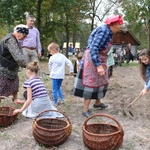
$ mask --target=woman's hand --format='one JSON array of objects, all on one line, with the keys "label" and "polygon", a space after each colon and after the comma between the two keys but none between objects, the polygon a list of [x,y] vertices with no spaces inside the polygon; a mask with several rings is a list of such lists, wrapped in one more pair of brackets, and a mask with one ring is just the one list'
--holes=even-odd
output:
[{"label": "woman's hand", "polygon": [[143,96],[149,91],[145,88],[141,91],[140,95],[141,93],[141,96]]},{"label": "woman's hand", "polygon": [[21,112],[21,109],[15,109],[13,113],[13,115],[15,115]]},{"label": "woman's hand", "polygon": [[97,71],[99,75],[100,74],[102,76],[106,75],[105,74],[105,71],[102,65],[101,65],[97,67]]}]

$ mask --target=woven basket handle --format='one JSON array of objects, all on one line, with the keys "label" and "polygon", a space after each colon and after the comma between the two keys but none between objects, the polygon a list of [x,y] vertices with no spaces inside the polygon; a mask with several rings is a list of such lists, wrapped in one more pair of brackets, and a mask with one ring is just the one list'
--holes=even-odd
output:
[{"label": "woven basket handle", "polygon": [[44,111],[43,111],[36,116],[34,120],[36,121],[38,117],[42,115],[43,113],[50,112],[51,111],[60,113],[67,118],[68,122],[71,124],[70,120],[64,113],[57,110],[46,110]]},{"label": "woven basket handle", "polygon": [[[4,99],[8,101],[9,103],[8,102],[6,106],[6,104],[2,104],[1,107],[10,107],[14,109],[16,109],[12,107],[10,101],[10,99],[8,97],[4,96],[0,96],[0,99]],[[16,115],[12,115],[12,112],[10,108],[9,111],[8,116],[14,116]],[[1,101],[0,100],[0,102],[1,102]]]},{"label": "woven basket handle", "polygon": [[4,96],[0,96],[0,99],[5,99],[9,100],[8,97]]},{"label": "woven basket handle", "polygon": [[[11,107],[11,104],[10,103],[11,103],[9,98],[5,96],[0,96],[0,99],[4,99],[8,101],[9,103],[7,103],[7,106]],[[5,104],[2,105],[5,106]],[[0,100],[0,102],[1,102],[1,101]]]},{"label": "woven basket handle", "polygon": [[91,116],[84,121],[83,126],[86,126],[88,121],[93,118],[97,116],[101,116],[109,118],[113,120],[118,126],[122,133],[123,131],[122,126],[120,124],[115,118],[106,114],[95,114]]}]

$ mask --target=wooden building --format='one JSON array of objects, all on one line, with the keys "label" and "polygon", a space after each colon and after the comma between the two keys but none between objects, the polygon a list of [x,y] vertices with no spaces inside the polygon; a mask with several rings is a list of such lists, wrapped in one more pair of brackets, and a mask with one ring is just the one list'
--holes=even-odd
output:
[{"label": "wooden building", "polygon": [[123,45],[124,46],[128,44],[128,43],[132,43],[130,44],[134,46],[139,46],[140,44],[140,43],[137,39],[132,33],[131,31],[123,31],[123,30],[115,34],[113,34],[113,45]]},{"label": "wooden building", "polygon": [[141,45],[140,44],[140,43],[137,38],[133,35],[131,31],[125,30],[123,30],[115,34],[113,34],[113,40],[112,38],[113,47],[117,49],[120,49],[122,47],[126,48],[127,44],[130,43],[131,43],[131,50],[134,55],[136,55],[137,52],[136,47],[137,46]]}]

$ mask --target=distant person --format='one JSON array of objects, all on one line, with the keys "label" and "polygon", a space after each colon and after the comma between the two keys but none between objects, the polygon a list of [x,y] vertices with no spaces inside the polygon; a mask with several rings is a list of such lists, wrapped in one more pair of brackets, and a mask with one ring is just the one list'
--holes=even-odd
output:
[{"label": "distant person", "polygon": [[110,79],[113,75],[113,67],[115,64],[114,54],[114,50],[112,47],[107,54],[108,54],[107,62],[108,72],[108,78]]},{"label": "distant person", "polygon": [[68,55],[71,56],[72,56],[74,51],[73,46],[71,43],[68,48]]},{"label": "distant person", "polygon": [[[27,91],[27,95],[26,100],[22,100],[16,99],[14,102],[17,104],[23,104],[23,106],[19,109],[15,109],[13,113],[14,114],[21,113],[26,117],[30,118],[34,118],[40,113],[43,111],[48,110],[56,110],[56,109],[52,104],[52,102],[51,102],[44,84],[42,80],[38,77],[38,73],[39,69],[38,63],[37,61],[33,61],[28,64],[26,68],[26,75],[28,76],[28,80],[26,81],[25,82],[23,86]],[[45,115],[47,116],[42,115],[43,119],[45,117],[55,118],[57,117],[61,117],[63,116],[58,113],[54,112],[52,112],[48,114],[46,113]]]},{"label": "distant person", "polygon": [[77,58],[74,64],[74,74],[76,74],[79,70],[80,61],[81,61],[83,54],[83,52],[79,52],[77,55]]},{"label": "distant person", "polygon": [[45,49],[46,48],[42,47],[41,54],[41,58],[45,56]]},{"label": "distant person", "polygon": [[36,19],[35,18],[33,15],[27,15],[26,20],[27,25],[29,29],[29,33],[27,37],[22,42],[22,47],[23,53],[27,63],[31,62],[35,60],[38,60],[38,56],[40,59],[41,55],[41,49],[42,51],[40,40],[40,34],[37,28],[34,27],[34,23]]},{"label": "distant person", "polygon": [[64,55],[59,52],[60,50],[59,45],[55,43],[50,43],[52,44],[49,44],[48,48],[47,48],[49,52],[52,56],[50,57],[48,65],[49,65],[50,75],[51,80],[52,78],[52,90],[53,98],[54,102],[53,103],[56,107],[58,104],[58,94],[60,98],[60,102],[63,103],[64,103],[64,98],[63,93],[61,89],[61,87],[63,80],[65,76],[65,65],[69,66],[69,70],[70,74],[73,74],[73,66],[71,61]]},{"label": "distant person", "polygon": [[136,58],[138,59],[136,60],[139,60],[139,56],[141,51],[138,51],[137,54]]},{"label": "distant person", "polygon": [[126,62],[128,65],[131,60],[132,58],[131,48],[131,44],[129,42],[126,48]]},{"label": "distant person", "polygon": [[23,55],[22,51],[19,45],[19,41],[17,40],[22,40],[27,36],[29,31],[27,26],[22,24],[19,24],[21,25],[17,25],[14,29],[14,32],[7,35],[1,40],[0,45],[0,96],[13,96],[13,100],[17,99],[17,95],[19,88],[19,79],[18,74],[19,66],[26,68],[26,62]]},{"label": "distant person", "polygon": [[144,83],[144,87],[140,94],[143,96],[150,90],[150,50],[146,49],[145,49],[141,51],[139,55],[139,66],[141,77],[143,80],[145,84]]},{"label": "distant person", "polygon": [[93,106],[95,108],[103,108],[103,109],[108,107],[108,105],[101,102],[100,99],[105,97],[105,96],[107,89],[108,84],[107,67],[107,54],[111,46],[112,38],[112,34],[117,32],[120,31],[123,26],[123,20],[121,16],[119,15],[115,15],[117,16],[108,17],[105,22],[106,23],[102,25],[93,30],[89,37],[87,49],[85,50],[84,54],[80,63],[80,67],[75,79],[73,91],[73,96],[78,96],[84,98],[84,104],[82,114],[85,117],[90,117],[91,113],[89,109],[90,104],[92,99],[96,101],[95,102]]}]

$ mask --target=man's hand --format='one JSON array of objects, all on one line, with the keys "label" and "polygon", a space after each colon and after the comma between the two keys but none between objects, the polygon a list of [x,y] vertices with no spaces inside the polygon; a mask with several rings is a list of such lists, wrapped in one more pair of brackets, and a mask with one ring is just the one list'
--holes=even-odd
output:
[{"label": "man's hand", "polygon": [[41,58],[41,52],[38,52],[38,57]]}]

